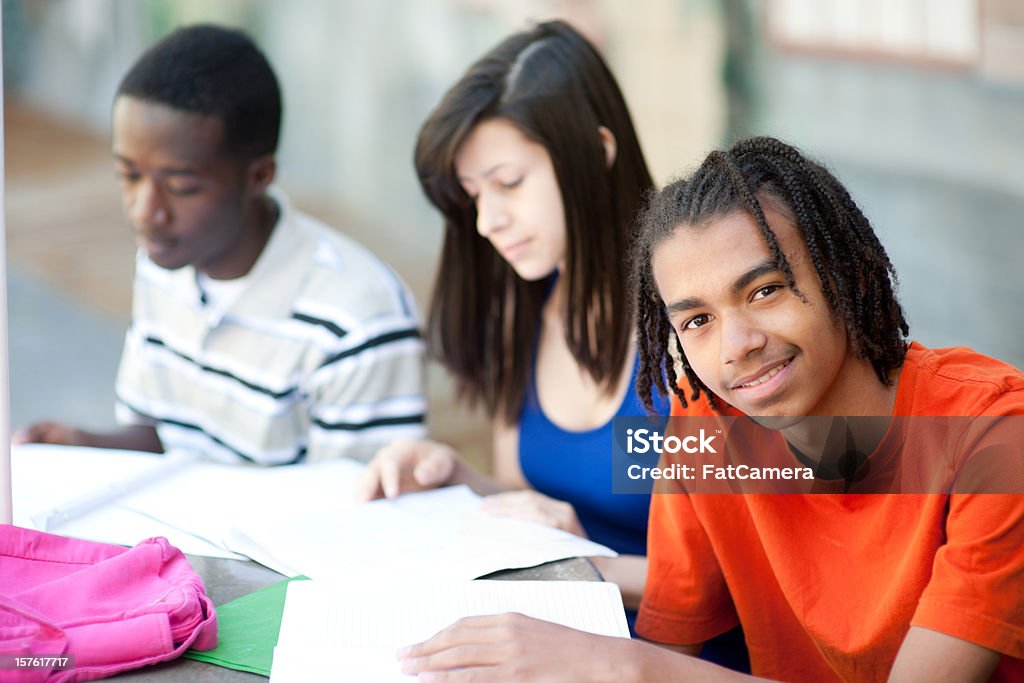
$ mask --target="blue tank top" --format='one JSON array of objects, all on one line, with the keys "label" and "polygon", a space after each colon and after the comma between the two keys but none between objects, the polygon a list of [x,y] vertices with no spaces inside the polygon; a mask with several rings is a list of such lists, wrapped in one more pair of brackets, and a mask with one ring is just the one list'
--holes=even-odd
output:
[{"label": "blue tank top", "polygon": [[[607,546],[620,553],[646,556],[646,537],[650,499],[650,489],[644,494],[612,494],[612,420],[595,429],[577,432],[564,430],[548,420],[541,409],[537,396],[535,357],[520,422],[519,453],[522,472],[534,489],[553,498],[573,504],[580,521],[590,539]],[[750,665],[742,629],[738,626],[706,642],[699,657],[744,673],[750,673]],[[634,358],[630,386],[615,416],[641,416],[647,414],[635,390],[638,360]],[[654,405],[659,415],[668,416],[669,400],[654,392]],[[626,615],[631,634],[636,637],[634,628],[637,611],[626,609]]]},{"label": "blue tank top", "polygon": [[[572,504],[589,538],[622,554],[646,555],[646,539],[650,501],[650,488],[643,494],[612,494],[612,420],[592,430],[568,431],[552,423],[544,414],[539,404],[536,383],[536,365],[534,361],[519,425],[519,455],[522,472],[532,488],[546,495]],[[616,412],[616,416],[643,416],[645,410],[634,388],[638,361],[634,358],[630,384],[623,401]],[[668,415],[668,401],[655,394],[655,405],[660,415]]]}]

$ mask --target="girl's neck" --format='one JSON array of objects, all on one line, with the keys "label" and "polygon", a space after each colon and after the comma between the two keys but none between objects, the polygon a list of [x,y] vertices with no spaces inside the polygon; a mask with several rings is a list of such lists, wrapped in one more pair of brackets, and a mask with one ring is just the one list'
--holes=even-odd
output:
[{"label": "girl's neck", "polygon": [[567,279],[564,275],[561,269],[554,274],[556,279],[542,309],[542,323],[546,325],[555,325],[564,328],[566,321],[566,303],[568,295],[568,288]]}]

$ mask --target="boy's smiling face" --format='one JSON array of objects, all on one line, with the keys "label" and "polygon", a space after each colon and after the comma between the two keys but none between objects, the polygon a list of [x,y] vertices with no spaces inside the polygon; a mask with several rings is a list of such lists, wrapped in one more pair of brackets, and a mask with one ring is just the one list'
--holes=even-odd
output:
[{"label": "boy's smiling face", "polygon": [[[738,209],[697,226],[682,225],[653,251],[651,271],[692,370],[714,394],[749,416],[774,417],[859,414],[864,400],[880,385],[869,364],[850,353],[846,333],[831,314],[804,241],[789,217],[773,209],[770,202],[761,202],[767,219],[790,265],[799,294],[789,289],[753,216]],[[789,420],[773,421],[774,428],[788,427]]]}]

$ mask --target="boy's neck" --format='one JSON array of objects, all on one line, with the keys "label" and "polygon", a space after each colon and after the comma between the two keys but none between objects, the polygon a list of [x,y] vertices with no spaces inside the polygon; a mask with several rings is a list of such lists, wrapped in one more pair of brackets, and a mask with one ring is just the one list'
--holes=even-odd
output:
[{"label": "boy's neck", "polygon": [[894,411],[900,371],[894,372],[889,385],[881,383],[870,363],[857,358],[844,380],[846,385],[831,393],[835,399],[821,406],[822,410],[780,431],[790,445],[804,455],[828,468],[851,450],[869,456],[883,440]]},{"label": "boy's neck", "polygon": [[221,261],[209,268],[197,268],[196,270],[215,280],[233,280],[247,275],[262,253],[279,219],[280,208],[271,197],[265,195],[253,201],[248,211],[243,214],[243,238],[238,244],[232,257]]}]

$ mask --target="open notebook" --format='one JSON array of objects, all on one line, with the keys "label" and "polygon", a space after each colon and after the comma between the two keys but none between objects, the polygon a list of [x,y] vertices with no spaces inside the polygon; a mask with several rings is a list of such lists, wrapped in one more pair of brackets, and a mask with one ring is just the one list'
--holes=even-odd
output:
[{"label": "open notebook", "polygon": [[423,641],[462,617],[515,612],[601,635],[629,638],[620,592],[615,584],[599,582],[538,581],[423,582],[415,579],[401,584],[380,581],[358,584],[315,581],[291,582],[288,587],[281,629],[271,671],[271,683],[307,683],[348,680],[364,683],[403,683],[416,679],[401,673],[395,654],[399,648]]},{"label": "open notebook", "polygon": [[[464,487],[454,487],[365,504],[355,503],[352,493],[363,466],[348,460],[272,468],[211,463],[181,456],[54,446],[15,446],[13,454],[15,524],[32,528],[43,518],[62,522],[55,532],[100,541],[130,545],[151,536],[164,536],[186,553],[229,558],[249,557],[289,576],[304,574],[316,579],[404,573],[412,565],[420,575],[468,579],[502,569],[524,567],[574,556],[615,555],[609,549],[568,533],[532,523],[486,515],[479,510],[479,497]],[[61,511],[74,509],[81,513],[64,520]]]},{"label": "open notebook", "polygon": [[[353,505],[351,490],[362,468],[359,464],[345,460],[299,467],[268,468],[207,462],[175,452],[164,456],[150,453],[34,444],[13,447],[14,524],[87,539],[129,545],[155,535],[164,536],[186,553],[217,557],[242,558],[230,550],[225,540],[239,524],[260,526],[297,507],[310,510],[317,506]],[[45,518],[60,525],[43,529]],[[77,511],[67,518],[58,513],[65,510]]]}]

